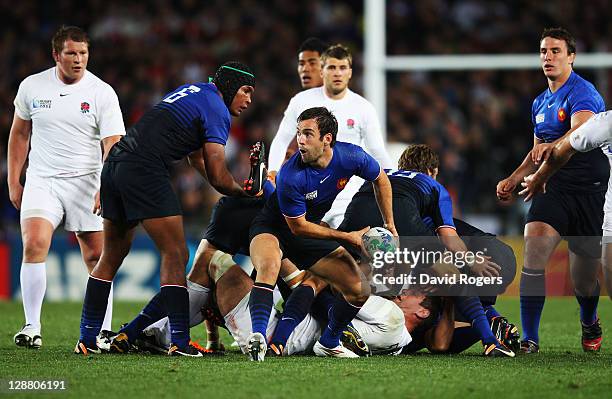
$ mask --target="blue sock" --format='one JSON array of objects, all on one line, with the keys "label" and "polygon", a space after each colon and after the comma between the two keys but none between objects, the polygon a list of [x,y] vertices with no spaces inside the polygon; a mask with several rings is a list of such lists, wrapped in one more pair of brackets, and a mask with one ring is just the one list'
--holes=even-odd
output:
[{"label": "blue sock", "polygon": [[186,287],[173,285],[166,285],[161,287],[160,295],[162,307],[167,310],[171,332],[171,342],[180,348],[184,348],[188,346],[190,341],[189,320],[189,296]]},{"label": "blue sock", "polygon": [[327,324],[329,322],[329,318],[330,312],[337,298],[334,296],[329,288],[325,288],[317,295],[312,305],[311,310],[312,315],[317,319],[323,324]]},{"label": "blue sock", "polygon": [[576,295],[576,298],[580,306],[580,319],[583,325],[587,326],[591,325],[597,321],[597,310],[600,292],[600,286],[598,281],[595,289],[591,296],[580,296]]},{"label": "blue sock", "polygon": [[84,343],[88,346],[94,347],[96,344],[96,338],[100,332],[105,315],[112,282],[95,278],[90,276],[88,280],[82,312],[80,327],[80,341]]},{"label": "blue sock", "polygon": [[447,353],[460,353],[474,345],[476,343],[480,341],[479,332],[470,327],[463,327],[454,329],[452,340]]},{"label": "blue sock", "polygon": [[502,316],[501,315],[493,306],[494,305],[484,305],[483,308],[486,316],[489,323],[491,323],[493,318],[498,317]]},{"label": "blue sock", "polygon": [[167,313],[163,305],[162,300],[161,292],[158,292],[143,309],[136,318],[135,318],[126,326],[119,331],[127,334],[129,342],[133,342],[142,332],[146,327],[165,317]]},{"label": "blue sock", "polygon": [[283,312],[282,317],[277,326],[271,340],[272,343],[279,344],[285,346],[289,337],[296,327],[306,316],[315,298],[314,288],[304,285],[300,285],[292,292],[288,299]]},{"label": "blue sock", "polygon": [[521,274],[520,287],[520,299],[521,321],[523,332],[523,340],[530,340],[539,343],[539,335],[538,333],[541,316],[545,301],[545,274],[544,270],[531,269],[524,267]]},{"label": "blue sock", "polygon": [[458,296],[453,298],[458,310],[470,321],[473,329],[477,331],[480,338],[485,345],[498,342],[491,330],[490,325],[486,317],[481,303],[479,298],[471,296]]},{"label": "blue sock", "polygon": [[342,297],[338,297],[335,301],[330,313],[329,321],[319,341],[322,345],[328,348],[334,348],[340,344],[340,336],[342,332],[351,321],[357,314],[361,308],[361,306],[356,306],[349,303]]},{"label": "blue sock", "polygon": [[265,337],[267,337],[266,332],[270,316],[271,310],[273,306],[273,295],[274,287],[268,284],[257,282],[255,282],[252,288],[249,300],[249,307],[251,316],[252,328],[253,333],[259,332]]}]

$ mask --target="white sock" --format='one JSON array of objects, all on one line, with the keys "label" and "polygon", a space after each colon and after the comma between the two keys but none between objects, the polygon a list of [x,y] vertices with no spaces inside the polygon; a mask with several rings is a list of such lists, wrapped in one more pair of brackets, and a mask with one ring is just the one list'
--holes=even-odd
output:
[{"label": "white sock", "polygon": [[109,293],[108,302],[104,319],[101,329],[101,330],[105,330],[112,331],[112,324],[113,302],[113,284],[111,284],[111,288]]},{"label": "white sock", "polygon": [[20,275],[20,279],[22,298],[26,324],[30,324],[34,327],[40,329],[41,325],[40,319],[42,304],[46,289],[46,263],[29,263],[23,262],[21,266]]},{"label": "white sock", "polygon": [[210,289],[189,280],[187,280],[187,288],[189,295],[189,301],[190,327],[200,324],[204,319],[204,317],[202,313],[202,309],[206,304],[208,300]]}]

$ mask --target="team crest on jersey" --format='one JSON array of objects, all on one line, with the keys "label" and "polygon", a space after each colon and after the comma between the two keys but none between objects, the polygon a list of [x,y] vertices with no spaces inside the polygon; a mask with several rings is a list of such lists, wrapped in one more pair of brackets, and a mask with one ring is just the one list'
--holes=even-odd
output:
[{"label": "team crest on jersey", "polygon": [[42,100],[34,99],[32,102],[32,108],[35,109],[39,108],[50,109],[51,107],[51,100]]},{"label": "team crest on jersey", "polygon": [[348,120],[347,118],[347,128],[349,129],[353,129],[355,124],[355,121],[353,119],[349,118]]},{"label": "team crest on jersey", "polygon": [[337,182],[337,189],[342,190],[343,190],[346,185],[348,181],[348,178],[344,177],[342,178],[340,178]]},{"label": "team crest on jersey", "polygon": [[90,104],[86,102],[82,102],[80,105],[81,109],[81,113],[85,114],[90,112]]},{"label": "team crest on jersey", "polygon": [[312,200],[316,199],[318,194],[318,190],[315,190],[315,191],[308,193],[305,195],[305,199],[308,200]]},{"label": "team crest on jersey", "polygon": [[566,120],[567,115],[564,109],[562,108],[558,110],[557,115],[559,121],[562,122]]}]

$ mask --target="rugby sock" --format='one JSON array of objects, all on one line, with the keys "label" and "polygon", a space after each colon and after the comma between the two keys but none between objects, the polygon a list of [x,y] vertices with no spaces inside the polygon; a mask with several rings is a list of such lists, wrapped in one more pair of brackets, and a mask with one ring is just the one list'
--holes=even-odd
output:
[{"label": "rugby sock", "polygon": [[471,322],[472,328],[478,332],[478,334],[484,345],[487,345],[493,343],[497,343],[497,340],[491,330],[490,325],[485,315],[482,305],[477,297],[469,296],[458,296],[454,298],[454,302],[460,312]]},{"label": "rugby sock", "polygon": [[160,291],[162,302],[167,312],[170,324],[172,343],[180,348],[184,348],[188,346],[190,341],[189,326],[189,296],[186,287],[175,285],[163,285]]},{"label": "rugby sock", "polygon": [[113,302],[113,286],[111,282],[111,288],[109,294],[107,306],[102,326],[102,330],[112,331],[112,324]]},{"label": "rugby sock", "polygon": [[344,299],[344,297],[336,298],[336,299],[330,313],[329,321],[319,340],[320,344],[328,348],[334,348],[340,345],[340,336],[342,332],[351,321],[357,314],[361,308],[361,306],[356,306],[351,304]]},{"label": "rugby sock", "polygon": [[252,325],[252,333],[261,333],[265,338],[268,324],[273,303],[273,295],[274,287],[268,284],[259,282],[255,282],[251,291],[249,302],[249,307]]},{"label": "rugby sock", "polygon": [[145,306],[138,316],[131,321],[127,326],[124,327],[119,331],[127,334],[129,341],[133,342],[142,332],[146,327],[165,317],[167,313],[163,305],[161,292],[158,292]]},{"label": "rugby sock", "polygon": [[25,319],[25,323],[39,329],[41,328],[40,318],[42,305],[46,289],[46,265],[44,262],[40,263],[28,263],[24,262],[21,266],[20,273],[20,280],[21,290]]},{"label": "rugby sock", "polygon": [[491,323],[494,317],[499,317],[502,315],[492,306],[494,305],[484,305],[483,308],[487,319],[489,323]]},{"label": "rugby sock", "polygon": [[104,317],[106,312],[108,299],[112,284],[111,281],[104,280],[89,276],[83,306],[80,327],[81,334],[80,339],[85,345],[93,347],[96,343],[96,338],[100,332]]},{"label": "rugby sock", "polygon": [[289,297],[284,309],[281,319],[278,324],[272,338],[271,342],[285,346],[289,337],[295,328],[306,316],[315,298],[315,293],[313,288],[309,286],[301,285],[295,289]]},{"label": "rugby sock", "polygon": [[311,308],[311,312],[314,317],[326,324],[329,320],[330,311],[336,299],[329,288],[325,288],[317,295],[315,299]]},{"label": "rugby sock", "polygon": [[524,340],[530,340],[537,343],[539,342],[539,337],[538,333],[541,316],[545,301],[545,274],[544,270],[540,270],[523,267],[520,283],[520,299],[521,321]]},{"label": "rugby sock", "polygon": [[576,295],[576,298],[580,306],[580,319],[583,325],[587,326],[591,325],[597,321],[597,310],[600,292],[600,286],[598,281],[595,289],[591,296],[582,296]]},{"label": "rugby sock", "polygon": [[210,292],[210,288],[201,285],[191,281],[187,279],[187,289],[189,297],[189,309],[190,327],[200,324],[204,320],[204,316],[202,310],[208,302]]},{"label": "rugby sock", "polygon": [[460,353],[464,351],[472,346],[476,343],[480,341],[478,331],[470,327],[461,327],[454,329],[452,340],[448,349],[448,353]]}]

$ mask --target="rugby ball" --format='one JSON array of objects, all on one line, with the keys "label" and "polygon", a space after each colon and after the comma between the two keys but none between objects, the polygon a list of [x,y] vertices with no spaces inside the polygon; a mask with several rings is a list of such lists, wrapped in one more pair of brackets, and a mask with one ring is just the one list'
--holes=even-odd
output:
[{"label": "rugby ball", "polygon": [[373,227],[362,236],[362,240],[363,246],[370,258],[374,258],[374,254],[378,252],[393,252],[397,249],[396,241],[390,231],[382,227]]}]

